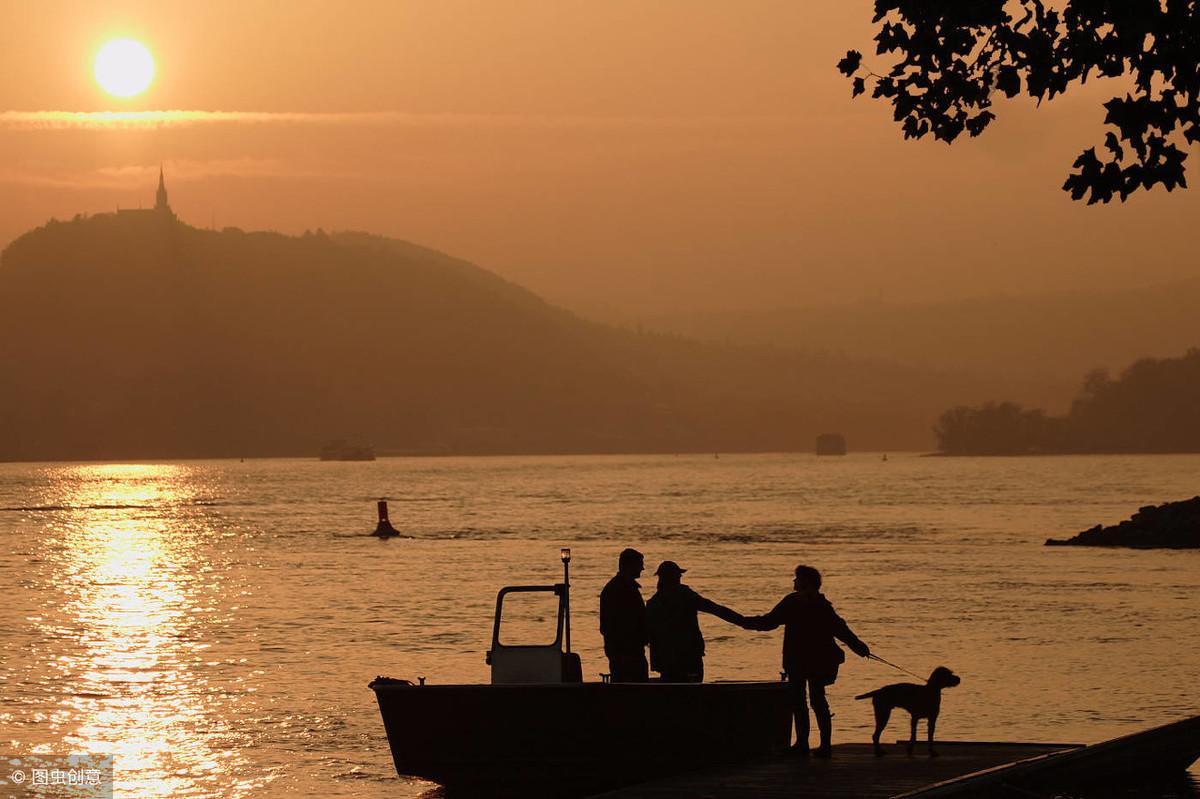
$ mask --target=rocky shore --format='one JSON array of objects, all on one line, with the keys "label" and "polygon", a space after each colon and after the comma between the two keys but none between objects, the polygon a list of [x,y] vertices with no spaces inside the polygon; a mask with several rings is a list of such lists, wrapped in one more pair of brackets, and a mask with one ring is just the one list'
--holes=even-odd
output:
[{"label": "rocky shore", "polygon": [[1200,495],[1187,500],[1143,507],[1129,519],[1112,526],[1097,525],[1069,539],[1049,539],[1044,543],[1048,546],[1097,546],[1143,548],[1170,548],[1175,549],[1200,548]]}]

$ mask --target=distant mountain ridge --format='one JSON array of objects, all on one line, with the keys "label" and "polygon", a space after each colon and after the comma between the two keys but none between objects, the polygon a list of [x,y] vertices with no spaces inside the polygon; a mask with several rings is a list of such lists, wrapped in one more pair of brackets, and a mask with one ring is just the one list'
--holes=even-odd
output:
[{"label": "distant mountain ridge", "polygon": [[636,334],[580,319],[484,269],[424,247],[360,233],[285,235],[203,230],[150,213],[84,217],[45,225],[11,242],[0,259],[0,460],[312,455],[329,439],[372,443],[380,452],[450,453],[651,452],[809,450],[818,432],[845,432],[852,448],[926,448],[932,419],[949,403],[981,400],[988,390],[936,372],[766,348],[698,343],[668,336]]},{"label": "distant mountain ridge", "polygon": [[995,393],[1026,403],[1066,409],[1079,388],[1079,375],[1098,366],[1116,371],[1146,356],[1166,357],[1200,344],[1200,327],[1195,320],[1195,309],[1200,303],[1200,279],[1137,288],[1104,290],[1083,286],[1079,291],[1029,295],[1000,295],[922,303],[869,302],[829,307],[783,307],[771,310],[667,315],[643,320],[647,327],[703,340],[730,341],[747,345],[797,348],[848,358],[872,357],[907,366],[968,374],[998,383]]}]

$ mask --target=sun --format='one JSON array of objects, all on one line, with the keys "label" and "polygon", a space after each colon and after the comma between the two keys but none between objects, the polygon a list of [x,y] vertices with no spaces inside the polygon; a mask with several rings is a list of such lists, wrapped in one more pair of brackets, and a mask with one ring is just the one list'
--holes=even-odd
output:
[{"label": "sun", "polygon": [[98,52],[94,64],[95,77],[100,86],[111,95],[124,98],[131,97],[141,93],[148,87],[153,79],[155,71],[154,61],[148,49],[140,42],[130,39],[118,39],[107,42]]}]

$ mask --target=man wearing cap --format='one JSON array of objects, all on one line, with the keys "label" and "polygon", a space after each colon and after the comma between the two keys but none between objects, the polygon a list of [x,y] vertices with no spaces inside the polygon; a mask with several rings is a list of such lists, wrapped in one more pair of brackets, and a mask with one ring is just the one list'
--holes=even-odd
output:
[{"label": "man wearing cap", "polygon": [[685,570],[672,560],[661,563],[656,571],[658,582],[657,592],[650,598],[646,607],[650,647],[651,669],[660,673],[664,682],[703,682],[703,660],[705,645],[698,621],[698,612],[710,613],[734,625],[743,625],[744,617],[740,614],[703,597],[680,581]]},{"label": "man wearing cap", "polygon": [[618,573],[607,583],[600,595],[600,630],[603,636],[605,653],[608,658],[612,682],[648,682],[648,667],[645,655],[645,648],[647,641],[646,608],[637,579],[644,569],[644,556],[635,549],[627,548],[620,553]]}]

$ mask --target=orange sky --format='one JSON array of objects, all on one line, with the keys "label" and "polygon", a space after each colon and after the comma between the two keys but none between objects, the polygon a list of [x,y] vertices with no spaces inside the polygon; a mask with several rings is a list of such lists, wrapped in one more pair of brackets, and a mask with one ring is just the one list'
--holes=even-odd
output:
[{"label": "orange sky", "polygon": [[[666,311],[804,305],[865,299],[927,299],[983,293],[1144,284],[1193,274],[1191,230],[1199,201],[1195,191],[1139,196],[1123,206],[1090,209],[1073,203],[1058,189],[1078,151],[1103,140],[1101,101],[1115,89],[1096,86],[1034,112],[1028,103],[1000,104],[999,119],[982,139],[946,145],[903,142],[884,105],[849,98],[849,84],[833,67],[848,47],[869,48],[871,2],[680,0],[509,0],[505,2],[242,2],[10,3],[0,8],[0,69],[8,78],[0,84],[0,243],[52,217],[151,203],[159,161],[165,162],[173,206],[189,222],[300,232],[307,228],[362,229],[411,240],[468,258],[572,307],[629,317]],[[175,109],[252,112],[258,116],[146,129],[50,128],[2,112]],[[105,39],[137,37],[154,51],[159,75],[148,93],[124,102],[104,96],[91,77],[91,59]]]}]

